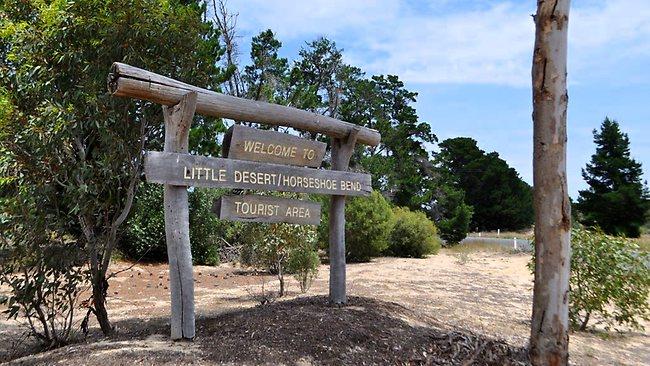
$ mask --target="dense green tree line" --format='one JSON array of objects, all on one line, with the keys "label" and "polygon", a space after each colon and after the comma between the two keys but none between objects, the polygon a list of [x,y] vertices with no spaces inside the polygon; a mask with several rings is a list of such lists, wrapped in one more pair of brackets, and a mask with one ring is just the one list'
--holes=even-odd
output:
[{"label": "dense green tree line", "polygon": [[465,192],[464,202],[474,208],[471,224],[471,228],[481,230],[493,230],[497,229],[516,230],[528,227],[533,223],[532,188],[519,177],[517,172],[506,163],[496,152],[488,153],[480,149],[474,139],[461,137],[449,139],[440,143],[440,151],[436,158],[446,182],[455,188]]},{"label": "dense green tree line", "polygon": [[[353,168],[370,172],[373,177],[373,188],[378,190],[394,204],[424,211],[440,224],[441,233],[448,241],[456,242],[462,239],[470,228],[489,229],[522,229],[532,225],[532,198],[531,189],[506,162],[495,153],[487,154],[478,148],[476,141],[468,138],[450,139],[440,144],[441,152],[435,155],[430,147],[438,142],[430,124],[420,119],[413,105],[418,94],[408,90],[397,75],[376,75],[368,77],[360,68],[343,63],[342,52],[333,41],[323,38],[306,43],[293,62],[278,56],[282,44],[269,29],[252,38],[250,58],[252,63],[243,67],[234,64],[236,70],[242,70],[240,79],[233,77],[230,81],[241,80],[237,89],[241,96],[302,108],[378,130],[382,136],[382,142],[376,147],[358,147],[353,160]],[[313,138],[323,138],[312,134],[305,134]]]}]

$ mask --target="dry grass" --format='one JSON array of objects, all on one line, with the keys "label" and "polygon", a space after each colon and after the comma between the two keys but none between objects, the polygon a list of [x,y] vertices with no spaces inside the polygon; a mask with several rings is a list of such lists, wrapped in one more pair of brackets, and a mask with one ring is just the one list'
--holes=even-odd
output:
[{"label": "dry grass", "polygon": [[[533,281],[528,267],[529,254],[506,254],[490,246],[461,248],[447,249],[424,259],[378,258],[369,263],[349,264],[347,275],[350,306],[340,308],[324,306],[328,290],[329,267],[323,264],[308,296],[300,294],[297,282],[289,277],[286,297],[260,307],[258,295],[263,288],[270,293],[276,292],[279,285],[275,276],[257,273],[227,263],[213,267],[195,266],[195,296],[197,315],[197,338],[192,344],[169,341],[169,311],[168,268],[166,264],[139,264],[111,279],[109,291],[109,312],[118,329],[118,335],[104,339],[93,321],[88,339],[56,350],[33,355],[25,348],[17,350],[26,357],[12,361],[17,365],[122,365],[126,364],[163,365],[191,364],[198,365],[330,365],[395,364],[400,365],[473,363],[502,365],[521,361],[517,354],[525,348],[529,337]],[[604,333],[600,331],[571,333],[570,348],[572,364],[578,366],[609,365],[648,365],[650,340],[647,332]],[[21,332],[18,323],[0,318],[0,363],[18,356],[11,356],[11,345]],[[117,262],[111,270],[127,269],[130,263]]]},{"label": "dry grass", "polygon": [[510,254],[515,252],[513,248],[506,247],[502,245],[490,243],[487,243],[480,241],[465,240],[467,241],[445,249],[453,254],[466,254],[486,252],[489,253],[506,253]]},{"label": "dry grass", "polygon": [[635,240],[640,247],[641,250],[645,252],[650,252],[650,234],[645,234],[640,237],[641,238],[635,239]]},{"label": "dry grass", "polygon": [[527,239],[533,236],[533,229],[528,229],[520,231],[501,231],[499,234],[497,231],[493,231],[473,232],[467,234],[471,237],[474,236],[478,236],[485,237],[496,238],[511,239],[515,238],[522,239]]}]

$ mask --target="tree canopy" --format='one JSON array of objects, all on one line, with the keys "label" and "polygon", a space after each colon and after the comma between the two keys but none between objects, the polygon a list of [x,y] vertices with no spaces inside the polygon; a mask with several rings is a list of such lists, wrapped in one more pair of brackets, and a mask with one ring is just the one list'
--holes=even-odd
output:
[{"label": "tree canopy", "polygon": [[588,226],[598,226],[606,233],[614,235],[624,235],[630,237],[638,237],[640,233],[640,227],[644,225],[648,208],[648,189],[642,182],[642,165],[630,156],[630,142],[627,134],[622,132],[618,122],[605,117],[599,131],[593,130],[596,153],[592,155],[591,160],[582,171],[582,176],[589,186],[588,189],[580,191],[578,201],[576,205],[581,215],[581,221]]},{"label": "tree canopy", "polygon": [[[187,82],[215,89],[226,79],[216,62],[223,53],[217,33],[211,24],[202,20],[206,7],[195,1],[59,0],[43,2],[31,1],[6,1],[1,3],[0,54],[0,102],[3,106],[0,123],[0,147],[5,224],[14,246],[24,245],[22,232],[30,231],[38,221],[46,242],[48,235],[72,237],[90,264],[95,310],[104,332],[111,332],[103,302],[108,284],[105,278],[112,251],[119,235],[120,226],[127,216],[139,178],[143,146],[161,146],[162,118],[160,105],[112,97],[107,91],[106,78],[112,62],[118,61],[153,70]],[[190,134],[194,153],[219,153],[215,135],[224,128],[219,120],[197,118]]]},{"label": "tree canopy", "polygon": [[[333,41],[321,37],[306,43],[299,52],[296,60],[291,63],[285,58],[278,57],[282,44],[271,30],[265,30],[252,38],[250,58],[252,63],[243,67],[241,87],[244,96],[252,99],[263,100],[308,110],[378,130],[382,135],[380,146],[369,148],[359,147],[353,160],[356,164],[355,168],[369,171],[373,176],[373,187],[379,190],[396,204],[416,209],[423,209],[430,205],[432,200],[432,178],[434,174],[427,145],[438,141],[429,124],[420,120],[413,105],[418,94],[408,90],[397,75],[376,75],[368,78],[361,69],[344,63],[342,52]],[[314,139],[319,136],[306,133]]]},{"label": "tree canopy", "polygon": [[520,178],[517,172],[512,168],[495,152],[487,153],[479,148],[475,139],[464,137],[448,139],[440,143],[440,151],[437,156],[437,162],[441,172],[452,186],[465,192],[465,203],[473,207],[474,213],[472,217],[471,228],[476,228],[480,230],[494,230],[499,229],[516,230],[529,227],[533,222],[532,188]]}]

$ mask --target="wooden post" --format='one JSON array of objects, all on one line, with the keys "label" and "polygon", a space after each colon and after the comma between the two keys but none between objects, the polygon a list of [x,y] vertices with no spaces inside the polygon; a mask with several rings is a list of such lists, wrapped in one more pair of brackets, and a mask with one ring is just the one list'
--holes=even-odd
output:
[{"label": "wooden post", "polygon": [[535,236],[535,274],[530,346],[530,357],[533,365],[568,365],[568,318],[570,259],[570,203],[567,191],[566,166],[566,143],[567,139],[566,122],[568,98],[566,86],[567,64],[567,37],[569,0],[538,0],[537,12],[535,16],[536,30],[532,72],[533,97],[534,147],[533,171],[534,175]]},{"label": "wooden post", "polygon": [[[339,305],[347,303],[346,288],[346,270],[345,247],[345,196],[333,195],[331,198],[331,205],[329,215],[329,249],[330,271],[330,282],[329,295],[330,303]],[[359,132],[359,128],[353,128],[346,139],[332,138],[332,170],[348,171],[349,162],[354,150]]]},{"label": "wooden post", "polygon": [[[187,187],[170,185],[165,184],[164,189],[164,208],[166,239],[169,267],[171,302],[171,336],[172,340],[187,339],[193,339],[195,335],[194,292],[192,261],[189,232],[189,216]],[[195,110],[197,98],[197,92],[191,92],[182,97],[178,104],[170,107],[163,106],[163,112],[165,124],[165,152],[188,153],[188,136]]]}]

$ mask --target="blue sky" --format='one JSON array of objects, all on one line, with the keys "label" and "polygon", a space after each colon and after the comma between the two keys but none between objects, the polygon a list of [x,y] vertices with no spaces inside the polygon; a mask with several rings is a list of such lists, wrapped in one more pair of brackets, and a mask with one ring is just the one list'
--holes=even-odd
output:
[{"label": "blue sky", "polygon": [[[325,36],[335,41],[344,51],[345,61],[361,68],[368,74],[395,74],[405,81],[409,89],[419,93],[417,108],[421,121],[427,121],[440,139],[466,135],[477,140],[485,151],[497,151],[527,182],[532,183],[532,136],[530,71],[535,26],[530,15],[535,13],[536,1],[448,0],[413,1],[379,0],[374,1],[340,0],[289,1],[247,0],[230,0],[226,6],[237,14],[241,61],[247,63],[251,37],[270,27],[283,43],[282,56],[293,60],[306,41]],[[570,14],[569,39],[568,183],[571,197],[576,198],[578,190],[586,188],[579,172],[595,150],[592,133],[606,116],[618,120],[623,131],[630,135],[632,156],[643,164],[645,179],[650,181],[650,0],[573,0]]]}]

